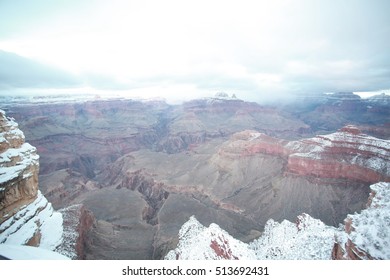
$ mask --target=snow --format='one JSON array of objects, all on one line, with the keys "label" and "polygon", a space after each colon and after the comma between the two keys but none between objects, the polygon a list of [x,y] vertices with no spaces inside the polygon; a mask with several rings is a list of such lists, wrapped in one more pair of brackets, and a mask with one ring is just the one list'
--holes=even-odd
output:
[{"label": "snow", "polygon": [[16,245],[0,244],[0,256],[2,256],[12,260],[70,260],[67,257],[55,252],[48,250],[40,248],[28,246]]},{"label": "snow", "polygon": [[[287,149],[293,151],[290,157],[301,157],[315,159],[323,159],[328,155],[327,151],[330,151],[332,157],[341,161],[347,161],[353,164],[379,172],[390,176],[390,140],[385,140],[362,134],[360,135],[356,135],[345,132],[336,132],[328,135],[320,135],[313,138],[289,142],[286,146]],[[340,154],[336,154],[330,150],[333,148],[341,148],[346,151]]]},{"label": "snow", "polygon": [[61,243],[63,228],[62,226],[63,222],[62,215],[59,213],[54,211],[51,205],[39,190],[36,199],[0,225],[0,243],[19,245],[25,245],[38,231],[41,235],[41,240],[39,246],[46,249],[53,250]]},{"label": "snow", "polygon": [[63,229],[63,241],[59,247],[57,247],[55,251],[60,253],[72,259],[77,259],[78,255],[77,256],[76,246],[77,240],[79,237],[79,233],[77,230],[80,222],[79,217],[81,205],[74,205],[60,210],[60,212],[63,216],[63,219],[67,221]]},{"label": "snow", "polygon": [[[12,180],[16,178],[29,166],[38,164],[39,157],[36,153],[36,148],[25,142],[20,148],[11,148],[0,154],[0,184]],[[18,161],[12,166],[6,166],[13,161],[12,159],[16,160],[18,156],[19,157]],[[23,176],[29,176],[27,174]]]},{"label": "snow", "polygon": [[375,195],[370,205],[371,206],[357,214],[347,216],[352,220],[352,225],[354,229],[351,233],[350,236],[351,241],[361,249],[367,252],[371,256],[377,259],[390,259],[390,183],[381,182],[371,186],[371,190],[375,193]]},{"label": "snow", "polygon": [[231,258],[236,258],[244,260],[254,259],[255,257],[254,252],[250,250],[247,244],[235,239],[217,225],[211,223],[209,227],[205,227],[197,221],[193,215],[182,227],[179,233],[179,243],[176,249],[171,251],[166,255],[165,259],[169,259],[173,260],[177,258],[178,255],[180,259],[200,260],[205,259],[212,259],[216,260],[224,258],[216,253],[211,246],[212,243],[218,244],[218,247],[225,248]]},{"label": "snow", "polygon": [[332,251],[336,242],[346,253],[346,245],[350,239],[359,251],[366,252],[375,259],[390,259],[390,183],[381,182],[370,186],[374,194],[370,207],[360,212],[347,217],[352,220],[353,231],[349,234],[342,229],[326,225],[321,221],[306,214],[298,215],[296,224],[286,220],[280,223],[271,219],[267,222],[263,233],[259,238],[248,244],[242,242],[235,239],[215,224],[206,227],[199,223],[195,217],[191,217],[182,227],[179,233],[179,242],[176,249],[172,250],[166,255],[165,259],[187,259],[191,260],[208,259],[222,259],[211,246],[212,242],[223,252],[229,252],[228,257],[232,258],[258,260],[270,259],[279,260],[329,260],[332,256]]},{"label": "snow", "polygon": [[257,259],[298,260],[310,260],[314,259],[323,260],[331,259],[331,255],[334,243],[334,236],[337,230],[333,227],[327,226],[319,220],[313,218],[305,213],[298,217],[300,221],[299,225],[285,220],[280,223],[276,222],[272,219],[267,222],[265,228],[263,235],[248,246],[255,251]]},{"label": "snow", "polygon": [[188,222],[184,224],[179,233],[179,243],[176,249],[171,251],[166,255],[165,259],[176,259],[176,258],[193,260],[206,259],[222,259],[210,245],[214,242],[225,251],[230,252],[229,256],[242,260],[247,259],[253,260],[270,259],[285,259],[289,260],[310,259],[331,259],[331,254],[335,240],[334,237],[337,229],[326,225],[320,221],[304,214],[300,216],[301,222],[299,226],[286,220],[281,223],[276,222],[272,219],[267,222],[263,235],[258,239],[249,244],[247,244],[235,239],[217,225],[212,223],[208,228],[200,224],[195,217],[191,217]]},{"label": "snow", "polygon": [[[14,179],[20,176],[20,174],[26,170],[28,166],[38,164],[39,157],[36,153],[36,148],[27,143],[23,143],[20,147],[16,148],[10,148],[6,150],[0,154],[0,184],[1,184]],[[11,118],[3,116],[3,118],[5,121],[2,126],[5,131],[0,134],[0,138],[1,142],[8,142],[12,139],[20,139],[24,142],[24,135],[22,131],[18,129],[18,124]],[[31,176],[25,173],[24,178]]]},{"label": "snow", "polygon": [[250,134],[250,139],[249,137],[248,141],[252,141],[260,137],[262,134],[257,132],[253,132],[251,133]]}]

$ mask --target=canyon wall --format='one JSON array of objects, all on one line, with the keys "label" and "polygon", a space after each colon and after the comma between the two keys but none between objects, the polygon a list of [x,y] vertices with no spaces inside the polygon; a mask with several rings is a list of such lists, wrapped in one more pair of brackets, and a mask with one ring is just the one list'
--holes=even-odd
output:
[{"label": "canyon wall", "polygon": [[0,244],[13,245],[27,245],[55,251],[74,259],[83,257],[83,247],[85,236],[92,224],[93,218],[83,207],[69,208],[59,212],[54,210],[52,205],[40,191],[38,185],[39,156],[37,154],[36,148],[25,142],[24,133],[18,128],[18,124],[11,118],[5,117],[5,112],[0,110],[0,234]]},{"label": "canyon wall", "polygon": [[324,135],[320,135],[310,138],[293,141],[289,141],[272,137],[255,131],[245,131],[235,134],[219,151],[220,155],[228,156],[230,153],[232,157],[242,156],[249,156],[257,154],[267,154],[283,158],[286,162],[286,172],[315,179],[347,179],[371,184],[380,181],[390,181],[390,141],[373,137],[362,133],[356,126],[349,125],[332,134]]}]

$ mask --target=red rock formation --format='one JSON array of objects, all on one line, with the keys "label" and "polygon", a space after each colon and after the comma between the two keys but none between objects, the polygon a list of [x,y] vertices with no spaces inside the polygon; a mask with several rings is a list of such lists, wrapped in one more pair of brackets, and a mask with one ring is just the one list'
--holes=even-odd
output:
[{"label": "red rock formation", "polygon": [[361,133],[359,129],[353,126],[346,126],[335,133],[296,141],[288,141],[275,138],[253,131],[245,131],[237,133],[232,136],[231,140],[225,143],[219,151],[219,155],[227,157],[252,156],[259,153],[268,154],[285,158],[287,163],[286,168],[286,172],[316,178],[323,178],[336,179],[341,178],[365,182],[366,183],[375,183],[379,181],[390,181],[390,141],[372,137]]},{"label": "red rock formation", "polygon": [[335,133],[327,135],[314,137],[310,139],[311,143],[303,140],[289,143],[288,146],[292,151],[288,158],[287,168],[290,172],[305,176],[314,176],[322,178],[343,178],[361,181],[368,183],[375,183],[379,181],[390,181],[390,141],[372,137],[361,133],[358,128],[351,126],[346,126]]},{"label": "red rock formation", "polygon": [[219,259],[233,260],[238,260],[238,257],[234,255],[231,248],[230,249],[229,241],[223,236],[219,236],[217,237],[218,241],[215,239],[211,240],[210,248],[211,247],[212,248]]}]

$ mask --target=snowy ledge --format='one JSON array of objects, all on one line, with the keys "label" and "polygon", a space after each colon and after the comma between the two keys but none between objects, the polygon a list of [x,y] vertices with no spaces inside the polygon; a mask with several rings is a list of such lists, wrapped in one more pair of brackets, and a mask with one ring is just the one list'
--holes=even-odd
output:
[{"label": "snowy ledge", "polygon": [[379,259],[390,259],[390,183],[381,182],[371,186],[371,190],[375,194],[369,207],[357,214],[347,216],[352,220],[352,225],[354,229],[351,233],[350,236],[351,241],[358,247],[364,250],[374,258]]}]

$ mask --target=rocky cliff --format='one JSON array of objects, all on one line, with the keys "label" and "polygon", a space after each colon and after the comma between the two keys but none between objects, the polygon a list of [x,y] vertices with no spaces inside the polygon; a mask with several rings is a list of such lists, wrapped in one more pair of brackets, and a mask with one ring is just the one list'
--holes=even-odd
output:
[{"label": "rocky cliff", "polygon": [[39,157],[36,153],[36,149],[29,144],[24,142],[24,134],[20,131],[16,122],[12,119],[6,117],[4,111],[0,111],[0,144],[1,153],[0,156],[0,243],[4,243],[37,246],[53,250],[61,243],[63,227],[62,226],[63,219],[61,214],[54,211],[51,205],[41,193],[38,189],[38,175],[39,165],[38,161]]},{"label": "rocky cliff", "polygon": [[321,135],[311,138],[294,141],[290,141],[274,138],[264,134],[254,131],[246,131],[235,134],[219,151],[219,155],[231,157],[249,156],[261,153],[277,156],[283,158],[286,162],[286,172],[315,179],[346,179],[368,183],[374,183],[380,181],[390,181],[390,141],[377,138],[364,134],[356,127],[349,125],[332,134],[325,135]]},{"label": "rocky cliff", "polygon": [[279,223],[271,219],[267,223],[261,236],[248,244],[235,239],[215,224],[205,227],[198,222],[195,217],[191,217],[182,227],[179,233],[179,242],[176,248],[168,253],[164,259],[277,259],[299,260],[308,259],[390,259],[390,183],[382,183],[371,185],[372,193],[366,210],[348,216],[344,229],[327,226],[322,222],[305,214],[298,216],[295,223],[285,220]]},{"label": "rocky cliff", "polygon": [[[83,234],[87,231],[91,223],[85,220],[86,215],[81,208],[78,213],[73,215],[76,222],[72,224],[69,223],[70,219],[68,215],[69,211],[63,210],[64,215],[54,210],[52,206],[38,188],[38,183],[39,157],[36,152],[36,148],[24,142],[24,133],[18,128],[18,124],[11,118],[6,117],[4,111],[0,111],[0,224],[0,244],[15,245],[26,245],[44,248],[53,251],[55,250],[63,254],[74,258],[82,256],[82,249],[79,249],[82,243]],[[64,246],[72,241],[70,231],[74,232],[75,242],[70,246]],[[73,251],[77,252],[74,254],[70,253]]]},{"label": "rocky cliff", "polygon": [[338,234],[336,243],[333,250],[333,258],[336,259],[390,259],[390,183],[381,182],[371,186],[371,193],[367,204],[367,208],[359,213],[349,215],[345,220],[344,233]]},{"label": "rocky cliff", "polygon": [[72,259],[85,259],[86,255],[85,245],[88,240],[88,233],[91,229],[95,221],[93,214],[81,204],[73,205],[58,211],[62,214],[63,220],[63,239],[61,244],[54,250]]}]

